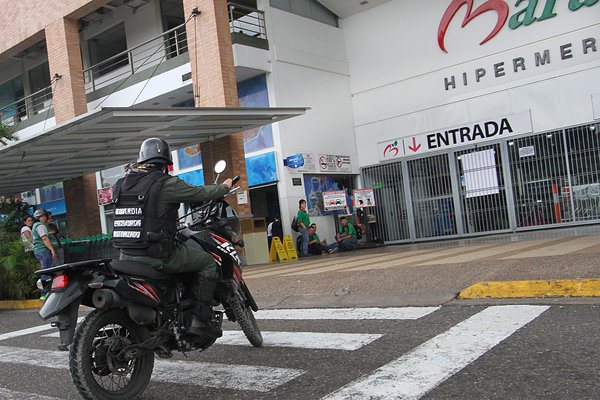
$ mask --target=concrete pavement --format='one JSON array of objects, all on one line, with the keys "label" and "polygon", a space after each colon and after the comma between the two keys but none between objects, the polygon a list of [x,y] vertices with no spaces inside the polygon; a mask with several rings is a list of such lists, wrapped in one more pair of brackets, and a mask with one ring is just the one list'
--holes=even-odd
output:
[{"label": "concrete pavement", "polygon": [[[326,306],[378,305],[383,306],[424,305],[443,304],[454,300],[458,294],[479,283],[479,289],[472,298],[516,298],[600,296],[600,226],[592,225],[583,227],[527,232],[467,239],[390,246],[353,252],[311,257],[294,262],[245,267],[244,277],[253,292],[260,300],[263,307]],[[491,286],[488,282],[508,282],[525,281],[518,285]],[[561,281],[555,289],[550,283],[557,280]],[[539,287],[529,280],[546,287],[541,293]]]},{"label": "concrete pavement", "polygon": [[[580,227],[526,232],[465,239],[397,245],[304,258],[297,261],[244,267],[244,277],[262,308],[295,307],[400,306],[411,305],[438,305],[452,301],[458,297],[474,299],[501,298],[573,297],[584,296],[589,298],[600,297],[600,224]],[[20,304],[0,302],[0,308],[19,308]],[[39,307],[39,302],[34,302],[33,307]]]}]

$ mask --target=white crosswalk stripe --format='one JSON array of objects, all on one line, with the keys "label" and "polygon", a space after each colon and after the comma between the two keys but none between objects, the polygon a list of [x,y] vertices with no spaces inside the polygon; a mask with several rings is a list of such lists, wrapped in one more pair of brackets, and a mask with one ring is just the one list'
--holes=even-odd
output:
[{"label": "white crosswalk stripe", "polygon": [[285,309],[259,310],[255,315],[256,319],[295,320],[369,320],[373,319],[390,320],[409,320],[421,318],[439,309],[439,307],[401,307],[399,308],[357,308],[323,309]]},{"label": "white crosswalk stripe", "polygon": [[[264,340],[263,347],[283,347],[313,349],[336,350],[344,350],[351,351],[356,350],[378,339],[384,335],[380,334],[363,334],[341,333],[303,332],[262,331],[262,335]],[[217,340],[216,344],[221,345],[231,345],[252,346],[242,331],[223,331],[223,336]],[[46,337],[59,338],[59,332],[57,332],[41,336]]]},{"label": "white crosswalk stripe", "polygon": [[371,399],[418,399],[458,371],[462,369],[548,309],[548,306],[514,305],[516,306],[498,306],[490,307],[426,342],[394,361],[377,369],[374,373],[349,384],[328,396],[322,400]]},{"label": "white crosswalk stripe", "polygon": [[[268,347],[283,347],[313,349],[334,350],[342,350],[351,351],[356,350],[384,336],[380,334],[362,334],[340,333],[300,332],[273,332],[267,331],[262,333],[264,341],[263,346]],[[225,331],[223,337],[217,340],[217,344],[240,345],[250,345],[247,339],[241,331]]]},{"label": "white crosswalk stripe", "polygon": [[40,395],[18,391],[11,390],[4,388],[0,388],[0,399],[5,400],[60,400],[59,398]]},{"label": "white crosswalk stripe", "polygon": [[[52,329],[55,329],[48,324],[37,326],[3,334],[0,334],[0,341],[31,334],[41,332]],[[82,317],[77,320],[78,323],[82,321],[84,317]]]},{"label": "white crosswalk stripe", "polygon": [[[549,306],[512,305],[508,306],[490,306],[370,373],[330,393],[322,400],[379,399],[419,399],[450,377],[476,360],[506,338],[541,315]],[[156,359],[152,380],[158,382],[263,393],[270,392],[310,371],[310,366],[304,369],[181,360],[176,361]],[[298,325],[303,320],[344,321],[345,326],[353,321],[370,320],[415,320],[429,315],[442,307],[403,307],[397,308],[286,309],[263,310],[256,313],[256,319],[267,320],[295,321],[292,325]],[[263,331],[264,347],[330,350],[346,352],[363,351],[365,346],[376,343],[387,333],[358,333],[275,331]],[[64,352],[4,346],[0,346],[0,363],[9,363],[66,370],[68,366],[68,353]],[[215,344],[233,346],[251,346],[241,330],[229,330]],[[52,329],[48,324],[0,335],[0,341]],[[51,400],[56,399],[33,394],[29,397],[0,387],[0,398],[14,399]],[[43,337],[57,337],[58,333],[54,332]],[[45,360],[41,366],[39,359]]]},{"label": "white crosswalk stripe", "polygon": [[[216,388],[263,392],[267,392],[303,374],[305,371],[297,369],[269,367],[265,366],[237,365],[214,363],[183,361],[172,361],[156,360],[152,376],[152,380],[169,383],[188,384]],[[44,360],[43,367],[58,369],[68,369],[68,352],[53,351],[12,347],[0,346],[0,360],[5,363],[10,363],[40,366],[40,360]]]}]

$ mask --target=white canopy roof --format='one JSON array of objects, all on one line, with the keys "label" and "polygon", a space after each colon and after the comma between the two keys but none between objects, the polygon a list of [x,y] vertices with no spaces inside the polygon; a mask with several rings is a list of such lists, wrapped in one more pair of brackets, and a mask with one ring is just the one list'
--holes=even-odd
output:
[{"label": "white canopy roof", "polygon": [[0,148],[0,194],[17,193],[130,162],[135,161],[142,141],[151,137],[160,137],[166,139],[172,150],[207,141],[304,114],[307,108],[173,108],[155,109],[123,108],[104,108],[97,112],[85,114],[29,139]]}]

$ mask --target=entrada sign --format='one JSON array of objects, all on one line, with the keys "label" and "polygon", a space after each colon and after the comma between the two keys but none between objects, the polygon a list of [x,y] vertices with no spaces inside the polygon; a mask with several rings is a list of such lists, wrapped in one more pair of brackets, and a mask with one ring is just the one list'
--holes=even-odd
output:
[{"label": "entrada sign", "polygon": [[468,123],[444,129],[386,141],[378,143],[379,160],[383,161],[424,154],[431,152],[469,145],[474,145],[484,142],[532,132],[532,125],[529,111],[520,113]]},{"label": "entrada sign", "polygon": [[[491,11],[495,12],[497,17],[495,25],[491,31],[480,43],[481,46],[498,34],[508,20],[508,27],[512,30],[538,22],[550,19],[557,16],[555,10],[556,0],[546,0],[543,8],[538,8],[539,3],[543,2],[536,0],[516,0],[514,6],[518,7],[524,4],[523,8],[516,12],[509,18],[509,6],[505,0],[487,0],[473,10],[474,0],[452,0],[450,4],[443,15],[438,28],[438,45],[442,51],[447,52],[445,45],[445,38],[446,32],[451,22],[457,13],[463,6],[467,7],[465,16],[462,22],[461,27],[463,28],[474,19],[482,14]],[[585,6],[589,7],[598,4],[598,0],[569,0],[567,6],[570,11],[576,11]]]}]

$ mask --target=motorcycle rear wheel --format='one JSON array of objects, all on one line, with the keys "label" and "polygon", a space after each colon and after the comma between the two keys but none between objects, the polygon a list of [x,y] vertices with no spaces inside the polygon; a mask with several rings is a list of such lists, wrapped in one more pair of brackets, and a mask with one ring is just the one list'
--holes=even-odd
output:
[{"label": "motorcycle rear wheel", "polygon": [[263,341],[262,333],[261,332],[252,310],[248,304],[242,300],[239,294],[235,293],[229,301],[229,305],[236,320],[242,328],[242,330],[249,341],[254,347],[262,347]]},{"label": "motorcycle rear wheel", "polygon": [[77,329],[70,349],[69,360],[71,377],[81,396],[91,400],[129,400],[138,398],[146,388],[151,378],[154,362],[154,354],[150,351],[139,357],[116,357],[119,351],[128,346],[141,343],[148,338],[149,334],[147,329],[134,323],[122,310],[96,310],[89,314]]}]

